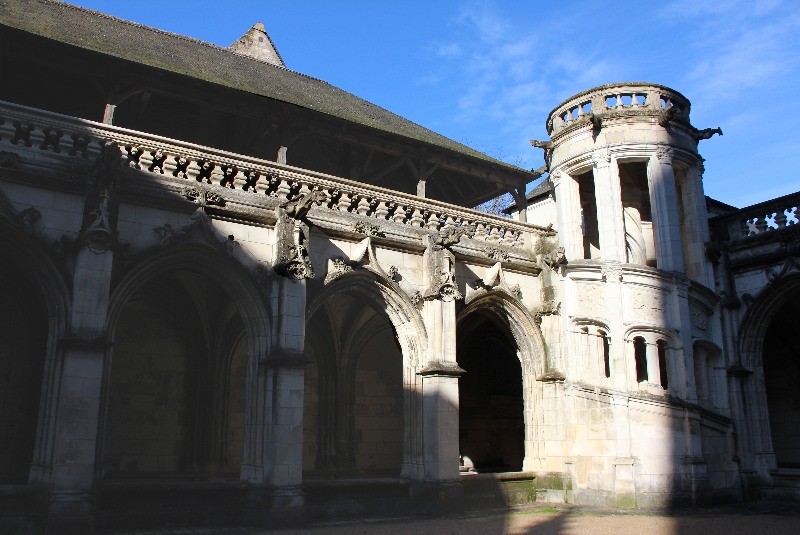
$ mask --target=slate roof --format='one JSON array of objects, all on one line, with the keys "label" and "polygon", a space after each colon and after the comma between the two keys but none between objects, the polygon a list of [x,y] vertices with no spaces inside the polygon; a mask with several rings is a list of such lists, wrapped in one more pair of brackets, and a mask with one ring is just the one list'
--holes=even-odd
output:
[{"label": "slate roof", "polygon": [[148,27],[101,13],[61,2],[46,0],[0,0],[0,24],[70,45],[265,97],[292,104],[381,131],[449,150],[523,177],[530,176],[527,171],[497,160],[434,132],[318,79],[198,40]]}]

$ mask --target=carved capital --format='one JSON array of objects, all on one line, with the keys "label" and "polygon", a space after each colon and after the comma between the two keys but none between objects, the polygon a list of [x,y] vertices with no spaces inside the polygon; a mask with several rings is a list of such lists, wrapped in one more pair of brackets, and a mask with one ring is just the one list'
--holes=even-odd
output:
[{"label": "carved capital", "polygon": [[552,183],[554,188],[557,188],[563,181],[566,175],[563,171],[559,170],[554,173],[550,173],[549,179]]},{"label": "carved capital", "polygon": [[534,319],[537,325],[541,325],[543,316],[554,315],[560,315],[560,309],[561,303],[554,301],[544,301],[540,306],[534,313]]},{"label": "carved capital", "polygon": [[656,159],[661,163],[667,163],[671,164],[673,160],[674,156],[674,151],[671,147],[665,146],[659,146],[656,150],[655,155]]},{"label": "carved capital", "polygon": [[592,162],[594,167],[599,168],[604,168],[609,166],[611,161],[611,155],[610,151],[608,147],[604,147],[593,152],[592,155]]}]

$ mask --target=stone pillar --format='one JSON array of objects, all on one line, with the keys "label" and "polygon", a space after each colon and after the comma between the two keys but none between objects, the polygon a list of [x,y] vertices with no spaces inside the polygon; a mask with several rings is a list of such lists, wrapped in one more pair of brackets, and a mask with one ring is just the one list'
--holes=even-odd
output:
[{"label": "stone pillar", "polygon": [[81,247],[76,255],[72,305],[69,335],[62,340],[59,347],[62,365],[55,430],[54,454],[51,481],[53,489],[48,517],[48,530],[61,533],[84,533],[94,528],[94,506],[92,490],[95,479],[95,465],[100,414],[100,398],[105,358],[109,345],[106,333],[109,296],[115,245],[116,211],[113,199],[120,162],[121,150],[110,142],[104,148],[91,174],[84,209],[84,221],[79,240]]},{"label": "stone pillar", "polygon": [[580,259],[584,257],[579,185],[575,179],[563,171],[557,171],[550,176],[553,184],[557,209],[558,233],[559,243],[565,250],[565,257],[571,260]]},{"label": "stone pillar", "polygon": [[655,239],[657,262],[657,267],[666,271],[684,271],[680,224],[673,166],[673,149],[662,145],[651,157],[648,164],[648,178]]},{"label": "stone pillar", "polygon": [[430,344],[427,363],[418,373],[423,379],[422,393],[423,427],[423,452],[424,476],[426,481],[435,482],[454,480],[459,477],[459,408],[458,377],[465,371],[458,367],[456,360],[456,331],[455,300],[451,297],[444,297],[425,302],[425,318],[430,336]]},{"label": "stone pillar", "polygon": [[600,240],[601,258],[607,261],[626,262],[625,230],[623,223],[623,218],[620,181],[618,168],[616,162],[611,156],[607,148],[596,151],[593,156],[595,192]]},{"label": "stone pillar", "polygon": [[265,437],[262,462],[263,472],[263,485],[269,489],[270,517],[272,522],[294,521],[293,517],[304,504],[304,495],[301,489],[302,479],[304,368],[309,361],[304,354],[305,334],[305,307],[306,291],[305,272],[301,270],[292,275],[276,279],[277,297],[273,301],[276,326],[274,350],[265,361],[264,380],[258,386],[263,389],[264,411],[264,421],[256,423],[265,427],[257,432]]},{"label": "stone pillar", "polygon": [[702,175],[704,170],[702,157],[696,165],[687,169],[682,190],[683,214],[683,223],[685,230],[687,275],[695,281],[713,290],[714,286],[713,271],[705,253],[705,246],[710,240],[707,211],[702,181]]}]

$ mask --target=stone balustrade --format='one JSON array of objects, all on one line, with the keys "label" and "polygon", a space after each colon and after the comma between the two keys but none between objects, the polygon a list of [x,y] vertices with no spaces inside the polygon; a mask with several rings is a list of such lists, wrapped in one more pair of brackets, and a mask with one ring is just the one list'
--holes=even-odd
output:
[{"label": "stone balustrade", "polygon": [[96,158],[105,142],[116,142],[123,150],[123,164],[159,176],[250,192],[285,200],[310,191],[324,192],[324,205],[331,209],[436,231],[467,225],[475,227],[475,240],[511,246],[533,243],[525,238],[526,234],[553,234],[549,230],[449,204],[371,185],[273,162],[104,124],[33,109],[0,101],[0,152],[5,147],[28,148],[76,158],[91,159]]},{"label": "stone balustrade", "polygon": [[711,222],[712,230],[718,239],[727,240],[738,240],[745,239],[771,232],[778,231],[800,224],[800,192],[761,203],[731,213],[715,217]]},{"label": "stone balustrade", "polygon": [[675,118],[689,120],[690,103],[685,97],[676,91],[661,85],[637,82],[604,85],[580,93],[569,98],[551,111],[547,119],[546,128],[551,137],[571,125],[581,122],[587,122],[593,117],[601,117],[620,112],[629,113],[637,111],[657,115],[668,110]]}]

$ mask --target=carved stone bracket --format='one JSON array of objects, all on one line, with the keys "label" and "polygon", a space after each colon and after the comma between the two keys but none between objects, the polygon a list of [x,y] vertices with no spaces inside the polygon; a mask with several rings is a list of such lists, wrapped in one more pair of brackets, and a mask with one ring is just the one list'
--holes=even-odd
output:
[{"label": "carved stone bracket", "polygon": [[116,224],[118,203],[116,201],[116,193],[122,154],[120,147],[115,142],[107,142],[103,146],[89,177],[84,212],[83,227],[78,241],[93,253],[100,254],[105,252],[115,246],[117,237]]},{"label": "carved stone bracket", "polygon": [[545,301],[535,310],[534,315],[534,320],[536,324],[540,326],[542,322],[542,318],[545,316],[554,315],[560,315],[560,309],[561,303],[553,301]]},{"label": "carved stone bracket", "polygon": [[594,167],[599,168],[604,168],[609,166],[611,161],[611,155],[609,147],[605,147],[592,152],[592,162]]},{"label": "carved stone bracket", "polygon": [[437,360],[429,363],[417,372],[418,375],[423,376],[457,377],[461,376],[467,371],[460,367],[456,362],[442,361]]}]

